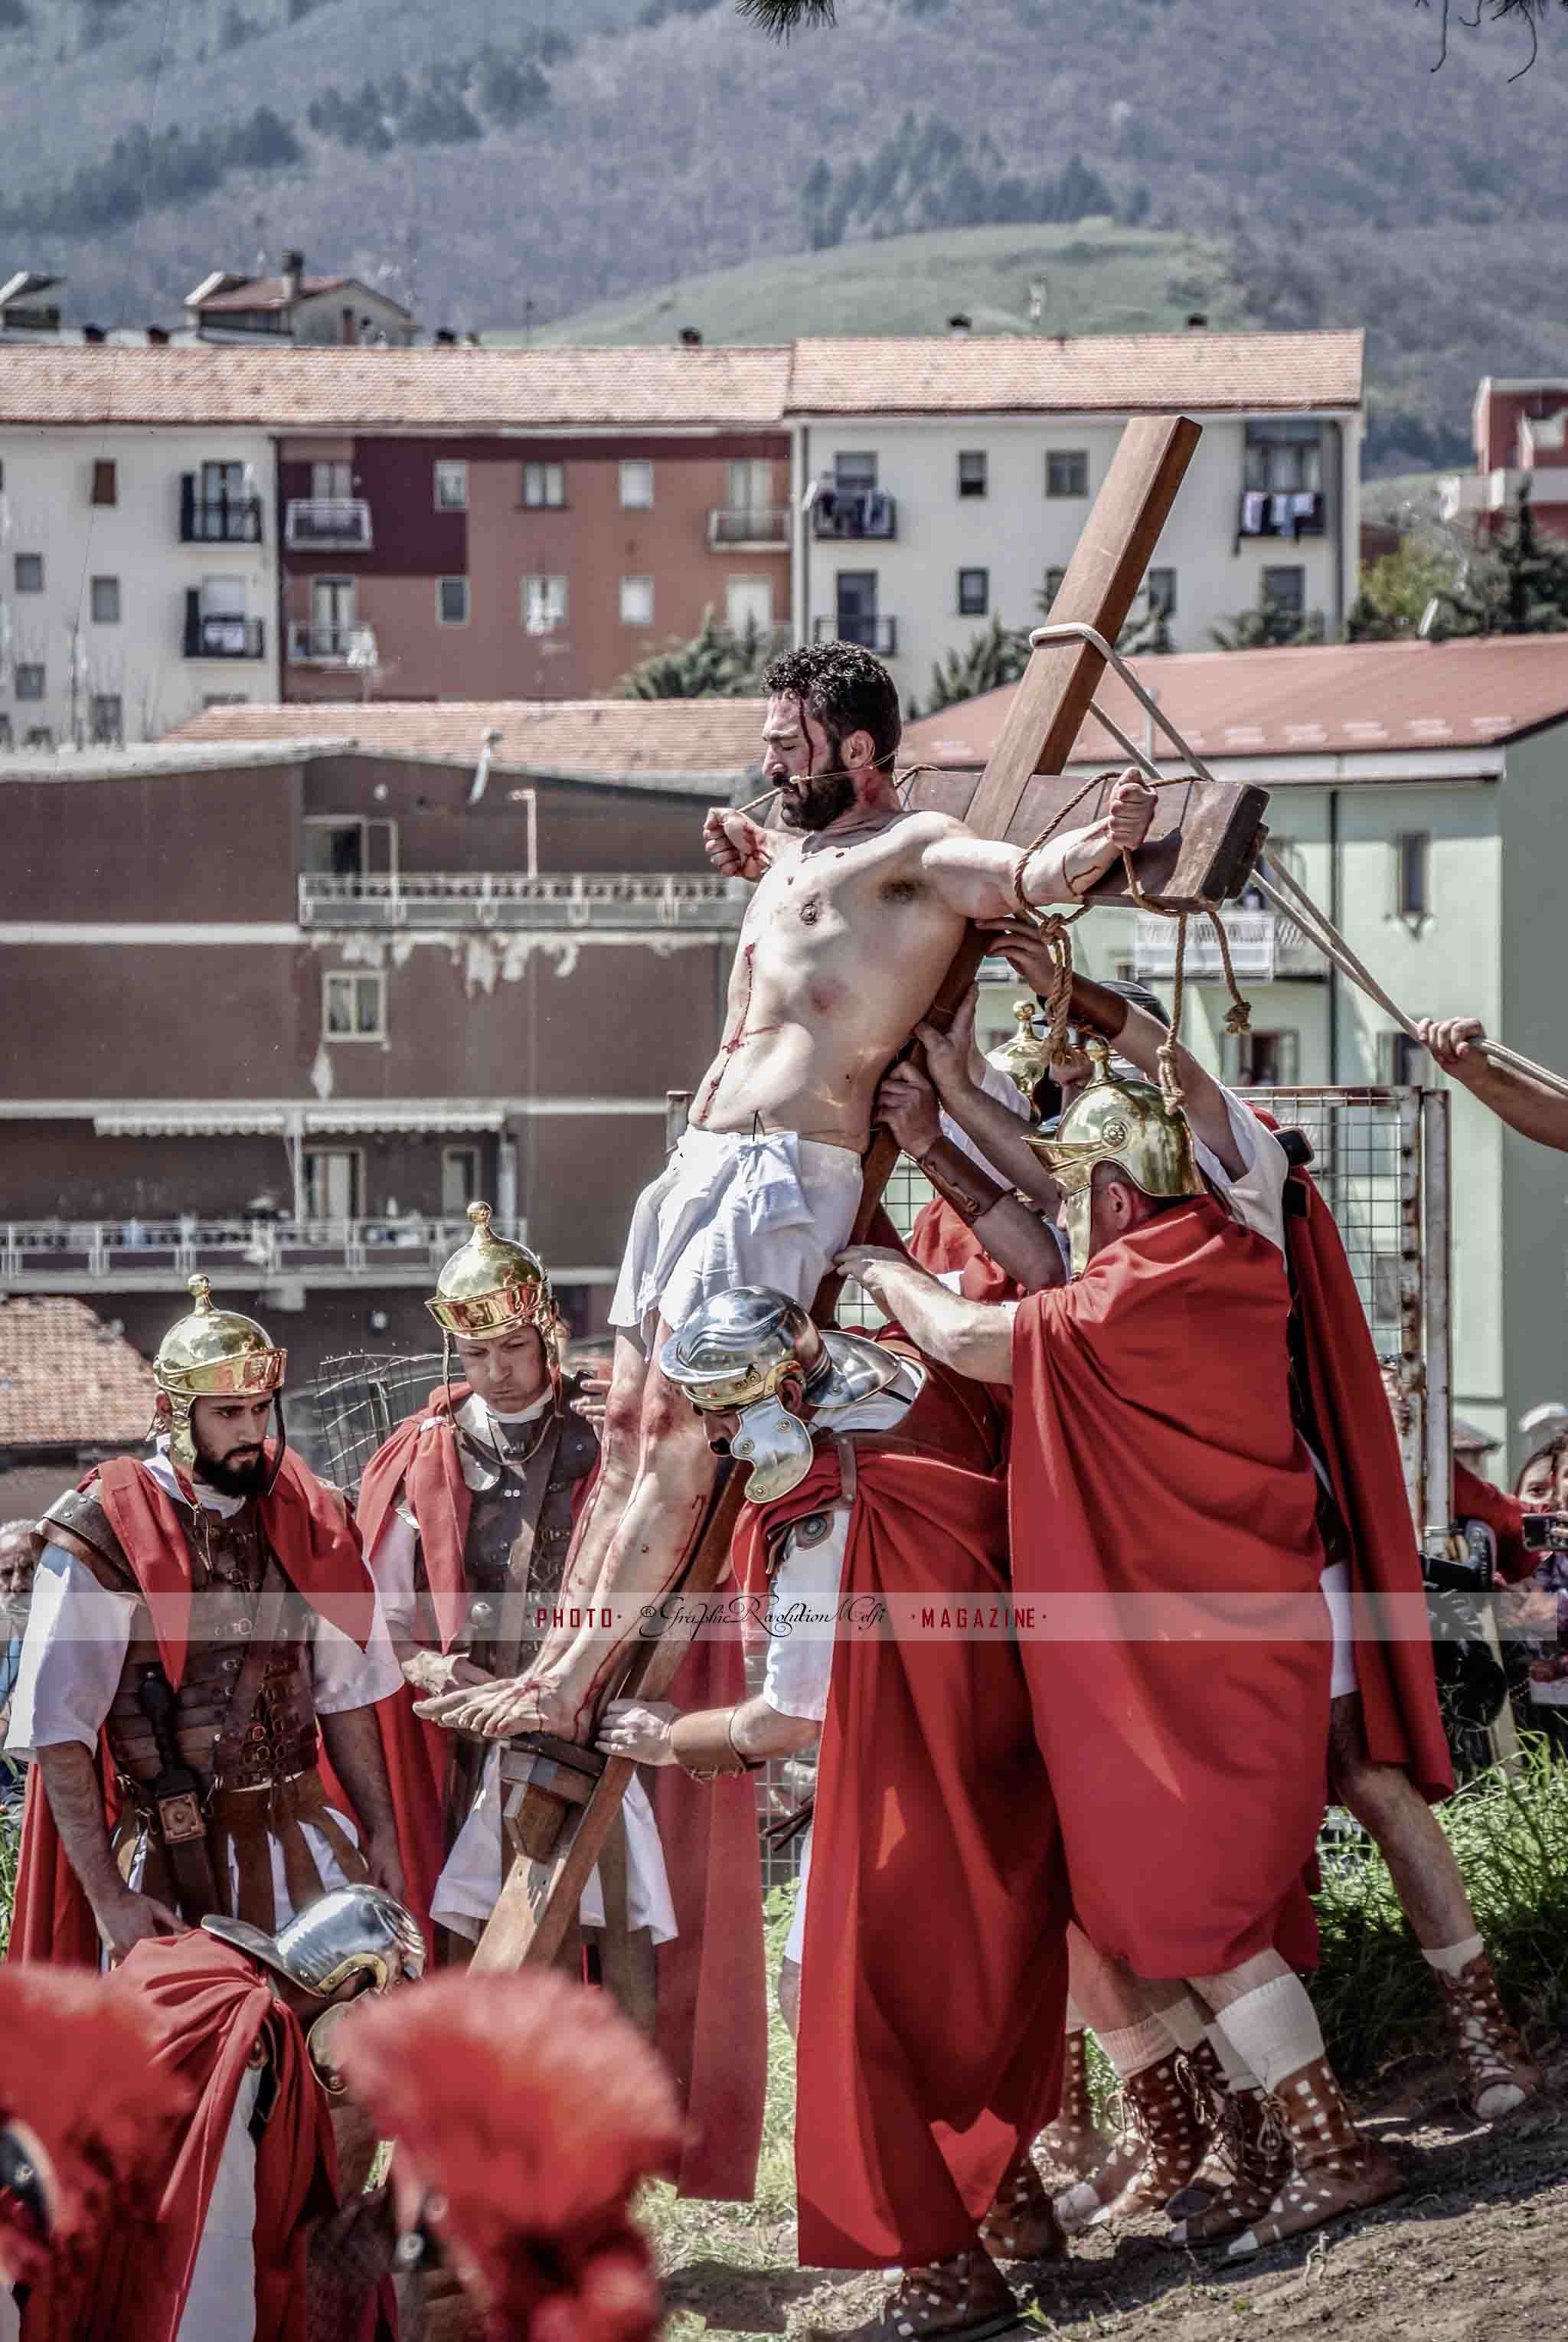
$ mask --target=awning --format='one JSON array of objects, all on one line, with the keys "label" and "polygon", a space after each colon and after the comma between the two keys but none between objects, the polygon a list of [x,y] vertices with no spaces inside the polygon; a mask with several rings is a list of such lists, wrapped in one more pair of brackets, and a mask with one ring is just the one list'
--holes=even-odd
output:
[{"label": "awning", "polygon": [[244,1107],[212,1106],[185,1107],[175,1106],[134,1112],[95,1114],[93,1126],[96,1136],[118,1137],[285,1136],[287,1126],[285,1113],[278,1108],[248,1110]]},{"label": "awning", "polygon": [[395,1101],[351,1104],[250,1107],[220,1104],[149,1106],[94,1114],[95,1135],[109,1137],[362,1136],[388,1135],[495,1134],[504,1129],[505,1111],[502,1106],[480,1106],[469,1101]]},{"label": "awning", "polygon": [[304,1118],[305,1135],[424,1135],[497,1133],[504,1128],[504,1116],[501,1107],[477,1107],[471,1105],[401,1105],[394,1103],[384,1106],[350,1106],[306,1110]]}]

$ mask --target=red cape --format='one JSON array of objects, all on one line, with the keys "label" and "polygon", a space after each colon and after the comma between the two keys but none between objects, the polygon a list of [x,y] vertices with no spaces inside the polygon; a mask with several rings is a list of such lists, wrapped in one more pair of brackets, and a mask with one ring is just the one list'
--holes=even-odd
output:
[{"label": "red cape", "polygon": [[[374,1593],[355,1528],[338,1498],[292,1450],[285,1450],[283,1470],[261,1509],[265,1536],[295,1589],[317,1611],[364,1646],[374,1619]],[[101,1500],[151,1612],[165,1672],[176,1686],[183,1677],[189,1631],[191,1585],[188,1553],[175,1506],[137,1459],[119,1456],[101,1465],[80,1484],[85,1489],[96,1481]],[[35,1766],[29,1772],[8,1958],[55,1960],[97,1967],[101,1946],[89,1907],[60,1843]],[[106,1741],[100,1737],[99,1762],[107,1823],[113,1825],[118,1804]]]},{"label": "red cape", "polygon": [[[1367,1319],[1333,1216],[1310,1176],[1295,1173],[1291,1186],[1305,1196],[1306,1213],[1286,1212],[1285,1226],[1317,1428],[1338,1507],[1348,1533],[1358,1626],[1385,1596],[1424,1603],[1421,1566],[1395,1430]],[[1432,1801],[1450,1795],[1453,1787],[1452,1762],[1439,1711],[1431,1641],[1356,1633],[1354,1656],[1368,1753],[1375,1763],[1399,1766]]]},{"label": "red cape", "polygon": [[968,1223],[940,1196],[934,1196],[916,1216],[905,1247],[915,1261],[934,1276],[958,1275],[964,1297],[984,1303],[1000,1303],[1022,1298],[1022,1287],[983,1249]]},{"label": "red cape", "polygon": [[[1068,1906],[1048,1782],[1038,1753],[1018,1650],[1010,1638],[880,1639],[864,1633],[838,1638],[820,1756],[803,1961],[795,2135],[800,2260],[836,2267],[922,2263],[970,2247],[1008,2161],[1054,2113],[1060,2097]],[[856,1442],[856,1485],[842,1586],[845,1596],[997,1602],[1006,1598],[1006,1503],[993,1423],[988,1438],[974,1419],[975,1385],[961,1390],[935,1371],[892,1439],[918,1441],[920,1454],[878,1453],[873,1434]],[[767,1539],[840,1494],[839,1457],[824,1445],[805,1482],[779,1504],[744,1511],[735,1553],[749,1592],[765,1584]]]},{"label": "red cape", "polygon": [[230,2119],[254,2044],[266,2027],[279,2079],[276,2102],[257,2144],[255,2342],[305,2342],[305,2266],[308,2223],[337,2209],[335,2163],[327,2100],[311,2076],[302,2030],[241,1953],[200,1931],[144,1942],[134,1950],[105,1989],[135,1992],[159,2038],[152,2074],[178,2075],[195,2091],[196,2104],[169,2142],[165,2166],[154,2179],[159,2202],[155,2227],[120,2224],[105,2232],[96,2263],[67,2294],[51,2289],[31,2297],[23,2317],[23,2342],[175,2342]]},{"label": "red cape", "polygon": [[[648,1775],[677,1924],[676,1938],[657,1949],[657,2046],[676,2076],[690,2128],[677,2176],[679,2193],[712,2199],[749,2199],[754,2192],[766,2084],[767,2020],[757,1814],[749,1777],[703,1787],[673,1767]],[[444,1649],[467,1618],[463,1556],[472,1501],[458,1459],[450,1411],[468,1396],[467,1385],[432,1392],[427,1408],[402,1424],[368,1466],[361,1487],[358,1517],[368,1555],[404,1489],[417,1522]],[[431,1937],[430,1904],[447,1851],[443,1836],[448,1736],[413,1713],[414,1694],[408,1688],[376,1706],[394,1800],[409,1905]],[[669,1696],[684,1707],[731,1705],[747,1697],[739,1636],[694,1639]],[[580,1504],[593,1483],[580,1482]]]},{"label": "red cape", "polygon": [[1164,1213],[1103,1250],[1070,1286],[1025,1298],[1015,1316],[1011,1489],[1014,1582],[1019,1605],[1066,1594],[1062,1641],[1022,1640],[1038,1735],[1059,1809],[1076,1917],[1096,1948],[1153,1978],[1220,1974],[1273,1944],[1301,1965],[1314,1937],[1302,1887],[1324,1809],[1332,1649],[1312,1469],[1291,1417],[1285,1338],[1291,1293],[1278,1250],[1206,1200]]}]

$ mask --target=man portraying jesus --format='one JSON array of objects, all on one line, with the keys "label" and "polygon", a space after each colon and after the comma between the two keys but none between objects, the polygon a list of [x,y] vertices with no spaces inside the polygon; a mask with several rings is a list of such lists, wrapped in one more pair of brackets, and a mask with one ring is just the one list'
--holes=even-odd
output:
[{"label": "man portraying jesus", "polygon": [[[934,999],[968,922],[1074,898],[1147,833],[1155,795],[1131,771],[1114,785],[1105,817],[1022,853],[941,813],[905,810],[891,774],[902,727],[896,688],[884,666],[861,648],[837,643],[792,651],[768,668],[764,773],[778,792],[782,834],[721,808],[709,813],[704,836],[715,867],[756,885],[739,937],[721,1047],[695,1095],[690,1126],[664,1173],[639,1198],[611,1316],[617,1337],[600,1481],[576,1527],[563,1588],[568,1601],[651,1598],[671,1586],[700,1534],[716,1466],[692,1412],[651,1364],[670,1333],[714,1293],[742,1284],[769,1286],[807,1305],[853,1230],[878,1083]],[[492,1686],[456,1688],[419,1709],[435,1721],[499,1737],[537,1728],[584,1739],[623,1647],[605,1636],[564,1632],[548,1640],[528,1673]]]}]

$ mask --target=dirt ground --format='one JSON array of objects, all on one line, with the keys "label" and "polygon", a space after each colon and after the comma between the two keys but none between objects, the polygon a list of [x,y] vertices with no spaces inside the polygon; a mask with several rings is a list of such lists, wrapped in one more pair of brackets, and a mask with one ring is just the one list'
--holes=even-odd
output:
[{"label": "dirt ground", "polygon": [[[1241,2265],[1164,2247],[1154,2217],[1101,2229],[1074,2244],[1066,2261],[1014,2269],[1014,2287],[1028,2304],[1019,2337],[1151,2337],[1161,2342],[1215,2342],[1260,2319],[1271,2337],[1300,2337],[1334,2327],[1376,2342],[1414,2336],[1432,2342],[1556,2342],[1568,2336],[1568,2050],[1550,2063],[1544,2097],[1492,2132],[1456,2106],[1445,2073],[1429,2070],[1359,2109],[1366,2128],[1384,2142],[1408,2175],[1407,2193],[1373,2213],[1337,2222]],[[714,2207],[710,2258],[685,2250],[665,2274],[673,2334],[682,2342],[704,2330],[802,2337],[842,2331],[876,2314],[886,2282],[881,2276],[801,2270],[793,2266],[793,2227],[734,2236],[728,2257],[722,2207]],[[758,2267],[758,2242],[772,2259]]]}]

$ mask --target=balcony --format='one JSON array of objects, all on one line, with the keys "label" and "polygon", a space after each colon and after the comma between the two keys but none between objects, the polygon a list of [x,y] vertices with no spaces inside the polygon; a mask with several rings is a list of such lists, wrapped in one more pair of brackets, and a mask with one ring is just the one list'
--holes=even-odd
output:
[{"label": "balcony", "polygon": [[74,1222],[62,1219],[0,1225],[0,1289],[74,1292],[117,1288],[181,1291],[191,1274],[208,1270],[216,1280],[250,1285],[288,1279],[326,1286],[359,1284],[429,1288],[434,1274],[468,1233],[466,1222],[406,1217],[393,1219],[213,1220]]},{"label": "balcony", "polygon": [[369,551],[374,542],[369,502],[361,498],[313,498],[290,501],[285,507],[285,543],[292,550]]},{"label": "balcony", "polygon": [[1439,515],[1446,522],[1504,512],[1528,491],[1537,512],[1543,506],[1568,503],[1568,470],[1509,467],[1481,473],[1445,475],[1438,481]]},{"label": "balcony", "polygon": [[814,533],[817,540],[891,540],[896,536],[896,499],[878,488],[840,485],[831,475],[818,481],[811,506]]},{"label": "balcony", "polygon": [[1263,537],[1293,541],[1307,535],[1323,535],[1325,529],[1325,499],[1321,491],[1283,491],[1243,490],[1238,507],[1237,535],[1243,538]]},{"label": "balcony", "polygon": [[365,631],[356,626],[317,626],[304,619],[288,623],[287,656],[291,665],[345,666],[352,663],[352,656]]},{"label": "balcony", "polygon": [[182,544],[259,544],[262,540],[262,506],[259,495],[201,495],[198,476],[192,474],[182,475],[180,535]]},{"label": "balcony", "polygon": [[[1273,911],[1233,910],[1221,913],[1236,981],[1258,984],[1288,979],[1322,979],[1326,965],[1293,922]],[[1177,922],[1152,914],[1141,914],[1137,919],[1134,950],[1134,976],[1139,981],[1165,980],[1174,976]],[[1185,981],[1202,983],[1223,981],[1223,968],[1218,942],[1210,920],[1194,918],[1188,923],[1184,966]]]},{"label": "balcony", "polygon": [[790,544],[790,513],[787,507],[732,507],[712,508],[709,516],[709,545],[713,549],[763,551],[787,551]]},{"label": "balcony", "polygon": [[814,622],[814,641],[820,643],[836,640],[864,647],[885,656],[897,655],[897,620],[892,616],[844,612],[817,617]]},{"label": "balcony", "polygon": [[203,612],[198,588],[187,591],[184,636],[184,656],[192,659],[235,659],[261,660],[265,656],[265,621],[239,615]]},{"label": "balcony", "polygon": [[712,875],[518,874],[474,872],[347,875],[305,873],[299,876],[298,915],[302,928],[343,930],[413,928],[560,931],[574,929],[678,931],[720,934],[738,929],[745,906],[724,878]]}]

